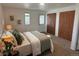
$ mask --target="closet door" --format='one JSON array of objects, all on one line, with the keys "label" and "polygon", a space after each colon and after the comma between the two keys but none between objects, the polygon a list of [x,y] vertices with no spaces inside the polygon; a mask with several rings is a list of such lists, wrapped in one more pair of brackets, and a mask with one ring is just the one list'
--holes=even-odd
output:
[{"label": "closet door", "polygon": [[59,37],[66,39],[71,41],[72,37],[73,26],[74,20],[75,11],[69,11],[65,12],[61,12],[59,18],[60,16],[59,21]]},{"label": "closet door", "polygon": [[55,30],[56,18],[56,13],[51,13],[53,14],[48,14],[47,17],[47,32],[52,34],[55,35]]}]

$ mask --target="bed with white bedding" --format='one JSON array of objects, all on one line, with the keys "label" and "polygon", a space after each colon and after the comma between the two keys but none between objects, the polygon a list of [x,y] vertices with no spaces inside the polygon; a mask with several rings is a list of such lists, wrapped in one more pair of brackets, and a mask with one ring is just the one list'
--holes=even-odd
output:
[{"label": "bed with white bedding", "polygon": [[31,32],[24,32],[20,34],[24,37],[23,45],[22,43],[22,45],[17,47],[19,52],[20,52],[20,55],[30,55],[28,54],[38,55],[47,50],[50,49],[53,54],[54,47],[53,49],[53,44],[50,37],[46,37],[48,36],[44,34],[37,31],[33,31]]},{"label": "bed with white bedding", "polygon": [[34,31],[30,32],[26,32],[20,33],[21,35],[24,39],[21,45],[16,46],[15,49],[17,49],[19,51],[19,55],[23,56],[31,54],[34,55],[38,55],[49,49],[51,50],[51,52],[52,54],[54,49],[53,45],[53,41],[52,43],[51,38],[44,34],[37,31]]}]

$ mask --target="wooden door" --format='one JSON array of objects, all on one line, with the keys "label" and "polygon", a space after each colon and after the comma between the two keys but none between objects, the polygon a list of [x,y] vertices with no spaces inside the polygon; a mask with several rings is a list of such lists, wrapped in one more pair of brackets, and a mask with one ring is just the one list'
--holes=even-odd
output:
[{"label": "wooden door", "polygon": [[53,14],[48,14],[47,17],[47,32],[52,34],[55,35],[55,30],[56,18],[56,13],[51,13]]},{"label": "wooden door", "polygon": [[68,11],[64,12],[61,12],[59,18],[59,35],[58,33],[59,37],[62,37],[63,38],[71,41],[72,37],[73,26],[74,20],[75,11]]}]

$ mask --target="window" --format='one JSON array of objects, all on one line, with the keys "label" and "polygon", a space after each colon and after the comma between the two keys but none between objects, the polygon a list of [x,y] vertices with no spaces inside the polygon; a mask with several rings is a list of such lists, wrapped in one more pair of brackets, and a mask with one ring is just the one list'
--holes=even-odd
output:
[{"label": "window", "polygon": [[39,20],[39,24],[44,24],[44,15],[40,15],[39,19],[40,18]]},{"label": "window", "polygon": [[25,24],[28,25],[30,24],[30,14],[29,13],[25,13]]}]

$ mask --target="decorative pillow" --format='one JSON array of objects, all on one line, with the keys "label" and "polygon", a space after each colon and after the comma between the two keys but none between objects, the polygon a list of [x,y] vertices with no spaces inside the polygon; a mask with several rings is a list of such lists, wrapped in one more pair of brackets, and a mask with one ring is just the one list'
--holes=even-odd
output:
[{"label": "decorative pillow", "polygon": [[24,39],[23,38],[20,34],[18,30],[17,32],[16,28],[12,33],[16,39],[18,45],[21,45]]}]

